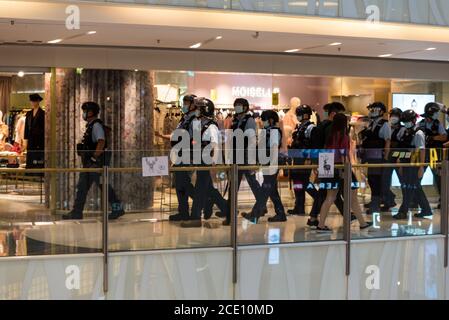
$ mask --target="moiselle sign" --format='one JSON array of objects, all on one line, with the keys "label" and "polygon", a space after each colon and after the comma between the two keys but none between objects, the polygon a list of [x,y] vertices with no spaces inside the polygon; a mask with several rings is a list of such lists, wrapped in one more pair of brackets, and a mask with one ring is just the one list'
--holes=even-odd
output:
[{"label": "moiselle sign", "polygon": [[271,98],[273,92],[271,88],[255,87],[235,86],[233,87],[232,88],[232,96],[234,97],[255,98]]}]

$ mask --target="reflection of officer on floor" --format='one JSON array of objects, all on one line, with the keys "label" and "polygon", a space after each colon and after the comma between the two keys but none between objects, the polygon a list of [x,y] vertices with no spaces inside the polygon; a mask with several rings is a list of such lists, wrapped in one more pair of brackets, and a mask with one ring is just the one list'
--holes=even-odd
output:
[{"label": "reflection of officer on floor", "polygon": [[[196,174],[196,181],[194,189],[194,194],[190,218],[188,221],[184,221],[180,226],[187,228],[201,227],[201,212],[205,207],[209,198],[223,212],[228,216],[229,207],[227,202],[222,196],[218,190],[214,187],[212,178],[213,170],[198,170]],[[218,147],[221,142],[219,132],[218,126],[214,119],[214,113],[215,107],[211,100],[204,98],[195,99],[196,110],[195,112],[196,119],[191,122],[191,130],[192,137],[196,137],[196,132],[199,132],[198,136],[201,137],[201,141],[193,141],[193,144],[201,144],[201,153],[209,145],[214,149]],[[216,164],[219,156],[218,152],[213,152],[212,159],[212,165]],[[229,221],[225,221],[224,224],[229,224]],[[201,159],[203,164],[205,164],[204,159]]]},{"label": "reflection of officer on floor", "polygon": [[[170,221],[181,221],[189,219],[189,202],[188,204],[189,197],[193,199],[194,192],[194,188],[191,181],[191,176],[193,172],[189,171],[176,171],[174,174],[175,186],[178,203],[178,214],[172,215],[169,218]],[[184,130],[190,133],[189,131],[192,122],[195,117],[195,113],[196,107],[194,102],[196,97],[195,95],[184,95],[182,109],[183,115],[176,129],[177,130]],[[171,141],[172,146],[176,145],[179,141]],[[189,165],[189,163],[182,164],[181,162],[180,166],[185,165]],[[191,135],[189,139],[193,139]]]},{"label": "reflection of officer on floor", "polygon": [[[362,150],[362,159],[363,163],[374,164],[380,164],[387,160],[390,147],[391,133],[391,129],[387,120],[383,119],[383,116],[386,111],[386,106],[380,102],[376,102],[368,106],[370,121],[368,127],[361,132]],[[370,210],[366,213],[371,214],[375,212],[380,212],[381,199],[381,195],[383,184],[382,182],[383,168],[368,168],[368,182],[371,192]],[[394,207],[395,203],[384,203],[384,210],[391,207]]]},{"label": "reflection of officer on floor", "polygon": [[[428,103],[425,107],[425,113],[421,116],[425,118],[419,122],[419,127],[425,132],[426,138],[426,162],[430,161],[431,152],[435,152],[441,162],[442,156],[442,151],[443,145],[447,140],[447,135],[446,131],[444,127],[439,120],[440,106],[436,103]],[[437,168],[432,168],[432,173],[439,193],[440,195],[441,189],[441,182],[439,174]]]},{"label": "reflection of officer on floor", "polygon": [[[396,163],[401,150],[399,149],[400,142],[398,137],[402,137],[406,129],[401,123],[402,110],[398,108],[393,108],[390,112],[390,118],[391,136],[390,149],[389,156],[387,162],[390,163]],[[392,175],[394,170],[398,177],[401,184],[402,184],[402,177],[399,170],[396,168],[383,168],[383,178],[382,182],[383,186],[382,193],[382,199],[384,204],[390,204],[392,207],[396,205],[395,198],[395,194],[391,191],[392,179]],[[383,211],[388,211],[386,205],[380,209]]]},{"label": "reflection of officer on floor", "polygon": [[[250,213],[244,213],[242,214],[245,219],[256,222],[264,213],[268,199],[270,198],[273,203],[276,215],[268,219],[269,222],[283,222],[287,220],[284,208],[278,190],[278,186],[277,179],[279,170],[276,169],[275,172],[264,172],[263,175],[263,184],[262,184],[259,197],[257,197],[256,202]],[[276,150],[278,151],[282,141],[282,133],[279,127],[279,116],[274,110],[267,110],[262,113],[261,118],[264,124],[264,130],[266,144],[265,145],[269,152],[265,155],[271,158],[275,155],[270,152]],[[270,171],[274,169],[261,169]]]},{"label": "reflection of officer on floor", "polygon": [[[419,167],[414,166],[401,168],[402,174],[402,186],[404,195],[403,202],[399,210],[398,214],[393,217],[396,219],[407,219],[410,205],[413,200],[420,206],[421,210],[420,214],[415,214],[415,217],[420,218],[427,216],[431,216],[432,212],[428,201],[421,185],[421,181],[424,175],[425,168],[423,166]],[[407,110],[402,113],[402,117],[401,119],[406,129],[402,134],[398,134],[399,146],[400,149],[404,149],[399,158],[400,163],[425,163],[425,134],[421,126],[416,126],[418,115],[412,110]]]},{"label": "reflection of officer on floor", "polygon": [[[110,165],[110,153],[105,151],[107,147],[107,142],[105,128],[102,121],[98,117],[100,110],[99,104],[93,102],[86,102],[82,104],[83,118],[87,123],[82,143],[78,145],[78,154],[81,156],[83,168],[100,168],[106,165]],[[89,190],[94,183],[102,190],[102,185],[100,182],[101,174],[94,172],[80,172],[79,179],[77,186],[77,192],[73,209],[69,214],[63,216],[63,219],[82,219],[84,207]],[[111,185],[108,183],[108,198],[112,208],[112,212],[109,216],[109,219],[116,219],[124,214],[123,205],[116,195]]]},{"label": "reflection of officer on floor", "polygon": [[[301,105],[296,110],[296,115],[299,123],[296,127],[292,135],[292,141],[289,152],[290,157],[293,158],[293,165],[310,165],[312,157],[312,149],[319,149],[319,141],[317,141],[316,126],[310,119],[312,115],[312,110],[310,106],[306,105]],[[288,210],[288,213],[292,215],[305,215],[305,205],[306,191],[314,200],[314,206],[319,204],[319,201],[315,201],[318,197],[318,191],[310,181],[311,169],[306,169],[298,170],[296,169],[291,171],[291,175],[293,182],[293,187],[295,195],[295,206],[293,210]]]}]

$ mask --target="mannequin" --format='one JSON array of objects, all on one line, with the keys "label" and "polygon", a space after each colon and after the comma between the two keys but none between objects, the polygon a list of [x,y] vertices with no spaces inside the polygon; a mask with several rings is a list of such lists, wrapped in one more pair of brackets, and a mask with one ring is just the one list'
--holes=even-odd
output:
[{"label": "mannequin", "polygon": [[286,114],[282,121],[281,120],[280,126],[283,131],[283,137],[282,142],[281,151],[287,151],[287,146],[291,144],[292,136],[294,130],[298,122],[296,115],[296,108],[301,105],[301,99],[297,97],[292,97],[289,104],[290,110]]}]

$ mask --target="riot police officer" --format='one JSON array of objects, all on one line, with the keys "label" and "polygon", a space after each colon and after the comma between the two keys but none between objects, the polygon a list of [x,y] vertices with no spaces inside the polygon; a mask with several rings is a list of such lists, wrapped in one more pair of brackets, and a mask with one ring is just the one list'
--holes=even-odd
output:
[{"label": "riot police officer", "polygon": [[[299,123],[296,127],[292,135],[292,142],[289,148],[289,155],[293,160],[293,165],[310,165],[313,157],[312,150],[319,148],[317,139],[316,126],[311,120],[311,118],[313,111],[311,107],[307,105],[302,105],[296,108],[297,119]],[[296,170],[297,169],[291,171],[291,175],[293,182],[293,187],[295,195],[295,206],[293,210],[288,210],[289,215],[305,215],[305,199],[306,191],[314,200],[314,205],[318,205],[318,192],[310,181],[311,169],[306,169]]]},{"label": "riot police officer", "polygon": [[[426,137],[422,127],[416,125],[418,116],[414,110],[407,110],[402,113],[401,119],[404,124],[406,130],[402,130],[402,134],[398,134],[399,146],[400,151],[399,160],[402,163],[425,163],[425,143]],[[424,175],[425,167],[410,166],[402,168],[402,181],[401,186],[403,190],[404,196],[402,204],[397,215],[394,216],[395,219],[407,219],[408,212],[413,198],[422,210],[414,216],[418,218],[423,218],[427,216],[431,216],[432,212],[427,198],[421,186],[421,181]]]},{"label": "riot police officer", "polygon": [[[240,129],[242,133],[246,133],[244,140],[244,150],[237,150],[238,147],[234,136],[233,155],[234,163],[241,165],[247,165],[251,162],[249,158],[251,155],[255,156],[256,138],[257,125],[253,116],[249,111],[249,102],[245,99],[239,98],[234,101],[234,108],[235,114],[233,118],[232,126],[231,128],[233,132]],[[238,186],[240,186],[243,176],[245,177],[251,190],[256,198],[260,188],[260,185],[256,178],[254,171],[250,171],[240,170],[238,176]],[[243,152],[243,163],[237,163],[236,161],[240,152]],[[249,149],[248,148],[252,147],[254,152],[252,155]],[[253,160],[253,164],[257,163],[255,157]],[[249,141],[251,139],[254,141]]]},{"label": "riot police officer", "polygon": [[[199,98],[194,100],[196,108],[195,115],[196,119],[190,123],[190,131],[193,138],[193,145],[198,147],[201,157],[199,165],[216,165],[220,156],[219,151],[219,146],[221,143],[218,125],[214,119],[214,114],[215,108],[214,104],[211,100],[204,98]],[[214,187],[211,175],[215,171],[210,170],[198,170],[196,174],[196,180],[190,218],[182,223],[180,227],[189,228],[202,227],[201,218],[201,213],[207,203],[208,199],[218,206],[218,208],[229,217],[229,207],[228,203],[222,196],[218,190]],[[212,151],[211,159],[204,159],[204,151],[206,147],[210,147]],[[198,136],[201,141],[196,141]]]},{"label": "riot police officer", "polygon": [[[77,146],[79,156],[81,157],[83,168],[99,168],[110,164],[110,153],[106,151],[108,142],[106,136],[105,127],[103,123],[98,117],[100,110],[100,106],[95,102],[84,102],[81,107],[83,112],[83,119],[87,122],[85,132],[83,138],[82,143]],[[96,172],[80,172],[77,187],[77,191],[73,209],[67,214],[63,216],[63,219],[83,219],[83,211],[88,193],[92,185],[96,184],[101,190],[102,186],[100,182],[100,173]],[[123,206],[121,202],[110,184],[108,184],[108,198],[112,208],[112,212],[109,216],[109,219],[116,219],[124,214]]]},{"label": "riot police officer", "polygon": [[[443,145],[447,140],[447,134],[445,128],[439,120],[440,106],[438,103],[428,103],[425,107],[425,113],[421,117],[425,118],[419,122],[419,127],[425,132],[426,138],[426,162],[429,162],[432,149],[436,150],[436,154],[439,160],[442,161],[442,151]],[[441,182],[439,174],[437,168],[431,168],[433,176],[437,187],[439,195],[441,191]]]},{"label": "riot police officer", "polygon": [[[242,216],[246,219],[257,223],[258,220],[264,213],[268,199],[270,198],[273,203],[276,215],[268,219],[269,222],[283,222],[287,220],[284,207],[281,200],[278,190],[278,185],[277,181],[279,170],[271,168],[267,169],[263,169],[263,181],[259,197],[257,197],[256,202],[250,213],[243,213]],[[273,110],[267,110],[262,113],[261,118],[264,125],[264,130],[262,133],[262,139],[265,139],[265,146],[268,151],[268,157],[272,158],[273,156],[272,152],[278,152],[282,142],[282,132],[279,126],[279,115]],[[258,148],[261,148],[260,143]]]},{"label": "riot police officer", "polygon": [[[369,126],[359,133],[360,135],[362,143],[362,162],[372,164],[380,164],[388,159],[391,139],[391,129],[387,120],[383,118],[384,114],[387,110],[386,106],[380,102],[376,102],[371,104],[367,107],[369,111]],[[367,213],[371,214],[375,212],[380,212],[381,198],[381,194],[383,185],[382,180],[383,172],[383,168],[368,168],[368,182],[371,192],[371,199],[370,208]],[[386,207],[394,206],[391,202],[391,204],[387,203]]]},{"label": "riot police officer", "polygon": [[[175,187],[178,203],[178,213],[169,217],[169,221],[181,221],[189,219],[189,209],[188,198],[193,198],[194,192],[194,188],[191,179],[192,171],[175,171],[174,176]],[[195,103],[196,95],[185,95],[183,98],[182,111],[183,115],[176,129],[174,130],[182,130],[190,133],[189,131],[191,123],[195,116],[195,112],[196,108]],[[172,147],[176,145],[179,141],[171,140]],[[188,165],[191,163],[180,163],[179,166]]]},{"label": "riot police officer", "polygon": [[[401,122],[402,110],[398,108],[394,108],[389,112],[390,118],[391,135],[390,150],[388,160],[389,163],[396,163],[401,150],[400,151],[399,146],[400,142],[398,137],[402,136],[406,129]],[[395,198],[395,194],[391,191],[392,177],[393,171],[396,172],[400,182],[402,181],[401,173],[398,169],[394,168],[384,168],[383,173],[383,177],[382,202],[385,204],[380,208],[383,212],[387,211],[392,207],[396,206]]]}]

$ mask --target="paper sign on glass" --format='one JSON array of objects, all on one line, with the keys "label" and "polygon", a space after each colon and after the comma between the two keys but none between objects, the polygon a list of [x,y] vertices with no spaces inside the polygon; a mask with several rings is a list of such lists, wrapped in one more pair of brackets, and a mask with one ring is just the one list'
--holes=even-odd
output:
[{"label": "paper sign on glass", "polygon": [[333,178],[334,176],[334,153],[320,153],[319,156],[319,161],[318,174],[319,178]]},{"label": "paper sign on glass", "polygon": [[159,157],[146,157],[142,158],[142,165],[143,177],[166,176],[169,174],[168,165],[168,157],[166,156],[163,156]]}]

